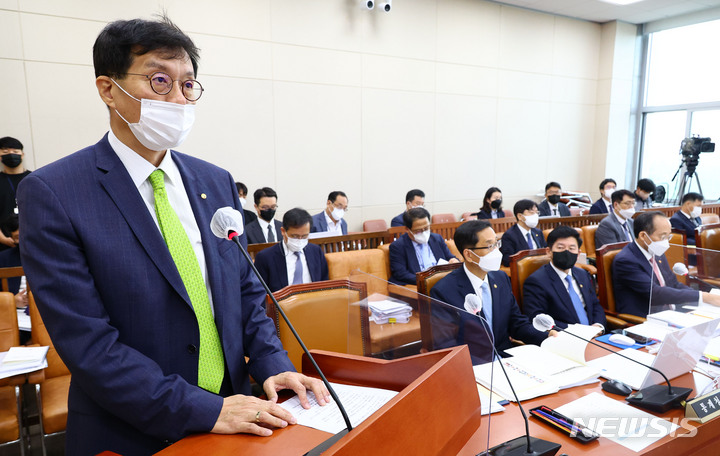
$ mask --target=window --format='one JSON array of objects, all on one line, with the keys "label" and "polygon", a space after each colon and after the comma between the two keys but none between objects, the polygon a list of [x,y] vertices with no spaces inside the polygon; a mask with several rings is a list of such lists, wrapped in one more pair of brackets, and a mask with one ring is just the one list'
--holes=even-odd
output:
[{"label": "window", "polygon": [[[711,52],[709,43],[720,43],[720,20],[651,33],[649,36],[645,78],[645,94],[642,106],[643,130],[642,135],[640,177],[648,177],[667,188],[669,204],[679,197],[680,183],[689,163],[680,153],[680,144],[684,138],[692,136],[710,137],[714,143],[720,141],[720,87],[716,76],[720,70],[720,54]],[[720,179],[715,178],[720,171],[720,151],[713,153],[700,153],[695,172],[686,174],[685,193],[700,190],[699,184],[707,201],[720,198]]]}]

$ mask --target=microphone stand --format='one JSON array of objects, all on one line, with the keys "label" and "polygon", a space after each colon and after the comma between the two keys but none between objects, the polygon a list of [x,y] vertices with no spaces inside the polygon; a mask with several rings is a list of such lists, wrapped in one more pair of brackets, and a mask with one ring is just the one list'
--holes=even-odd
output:
[{"label": "microphone stand", "polygon": [[562,331],[584,341],[623,358],[632,361],[661,375],[667,384],[667,390],[663,384],[649,386],[628,396],[626,401],[636,406],[658,412],[664,412],[674,407],[681,406],[693,390],[692,388],[672,387],[671,383],[664,373],[653,367],[609,349],[590,340],[587,340],[573,333],[553,325],[551,330]]},{"label": "microphone stand", "polygon": [[290,322],[286,314],[273,295],[268,286],[262,278],[260,274],[249,255],[240,242],[240,236],[236,232],[232,230],[228,232],[228,239],[232,241],[238,246],[244,257],[254,272],[259,281],[262,285],[278,311],[312,364],[316,371],[327,388],[341,413],[346,425],[346,429],[336,434],[306,454],[306,456],[318,455],[334,444],[338,440],[353,429],[347,413],[336,393],[310,353],[294,327]]},{"label": "microphone stand", "polygon": [[[554,456],[561,449],[561,444],[544,440],[530,436],[529,427],[529,420],[515,391],[511,381],[504,367],[502,359],[494,344],[494,339],[490,339],[494,355],[498,358],[498,362],[519,408],[524,421],[525,429],[525,435],[505,442],[475,456]],[[489,326],[488,322],[480,315],[478,315],[485,326]],[[493,376],[491,371],[491,386]],[[489,412],[489,416],[493,413]]]}]

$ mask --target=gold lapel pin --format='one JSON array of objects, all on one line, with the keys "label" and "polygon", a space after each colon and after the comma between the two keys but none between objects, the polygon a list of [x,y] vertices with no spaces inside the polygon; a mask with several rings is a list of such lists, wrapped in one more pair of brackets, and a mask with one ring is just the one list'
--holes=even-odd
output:
[{"label": "gold lapel pin", "polygon": [[495,287],[493,288],[497,288],[497,285],[496,284],[492,285]]},{"label": "gold lapel pin", "polygon": [[206,199],[207,197],[208,196],[204,193],[203,193],[200,195],[202,199]]}]

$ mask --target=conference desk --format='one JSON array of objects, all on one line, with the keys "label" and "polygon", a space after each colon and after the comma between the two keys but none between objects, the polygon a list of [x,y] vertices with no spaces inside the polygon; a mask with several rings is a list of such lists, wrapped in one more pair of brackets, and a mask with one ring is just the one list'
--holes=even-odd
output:
[{"label": "conference desk", "polygon": [[[638,454],[647,455],[717,455],[720,451],[720,419],[712,420],[704,424],[693,423],[677,430],[674,437],[667,436],[638,453],[602,437],[588,444],[582,444],[530,417],[530,434],[535,437],[559,443],[563,446],[559,453],[621,456]],[[200,434],[187,437],[157,454],[164,456],[195,455],[200,454],[228,455],[243,454],[302,455],[328,438],[330,434],[310,428],[295,425],[284,429],[276,430],[270,438],[245,435],[226,435]],[[444,454],[451,454],[473,456],[485,450],[488,424],[491,423],[490,447],[522,435],[525,429],[517,404],[510,403],[503,412],[491,416],[474,417],[473,423],[480,421],[480,425],[465,432],[458,432]],[[594,392],[598,392],[624,402],[622,397],[603,392],[599,383],[562,390],[558,393],[529,400],[523,403],[526,412],[533,407],[544,405],[555,408]],[[453,396],[453,391],[448,391],[445,407],[434,404],[427,404],[426,413],[452,413],[452,403],[463,399]],[[406,422],[398,423],[397,429],[387,429],[378,439],[389,438],[413,425],[413,420],[422,420],[423,416],[408,416]],[[672,380],[673,385],[695,388],[693,374],[689,373]],[[682,408],[656,415],[669,420],[677,419],[678,425],[684,416]],[[608,352],[589,345],[586,352],[587,359],[594,359]],[[689,437],[680,437],[691,432],[696,427],[696,435]],[[329,380],[333,381],[333,375],[329,374]],[[479,415],[478,409],[474,415]]]}]

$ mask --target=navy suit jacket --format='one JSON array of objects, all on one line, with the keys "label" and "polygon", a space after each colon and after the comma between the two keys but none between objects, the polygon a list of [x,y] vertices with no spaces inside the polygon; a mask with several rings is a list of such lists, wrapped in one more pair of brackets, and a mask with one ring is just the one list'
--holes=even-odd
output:
[{"label": "navy suit jacket", "polygon": [[[502,264],[507,267],[510,265],[510,257],[516,253],[523,250],[529,250],[527,239],[522,234],[517,224],[515,224],[502,235],[501,251],[503,255]],[[542,231],[536,228],[531,228],[531,235],[538,246],[538,248],[545,248],[547,245],[544,237]]]},{"label": "navy suit jacket", "polygon": [[627,313],[643,317],[647,317],[650,300],[650,279],[653,278],[652,295],[652,302],[653,308],[669,304],[697,303],[699,298],[699,292],[683,284],[679,283],[664,255],[655,257],[666,285],[662,288],[652,271],[652,267],[634,241],[624,247],[614,258],[612,266],[612,276],[616,306],[616,310],[620,313]]},{"label": "navy suit jacket", "polygon": [[[13,247],[6,250],[0,251],[0,268],[15,267],[22,266],[19,247]],[[21,277],[12,277],[8,279],[8,289],[10,293],[17,294],[21,283]]]},{"label": "navy suit jacket", "polygon": [[[279,290],[288,285],[287,266],[283,243],[279,242],[271,247],[263,250],[256,255],[255,262],[256,267],[272,292]],[[305,256],[311,279],[314,282],[328,280],[328,268],[324,253],[320,247],[314,244],[308,243],[303,250]]]},{"label": "navy suit jacket", "polygon": [[608,206],[607,201],[606,201],[602,198],[600,198],[592,205],[590,209],[589,214],[597,214],[608,213]]},{"label": "navy suit jacket", "polygon": [[[509,277],[502,271],[488,272],[488,278],[492,299],[492,327],[495,340],[495,347],[499,352],[512,347],[510,337],[527,343],[539,345],[547,337],[546,333],[535,330],[527,317],[520,312],[512,291]],[[458,312],[455,317],[458,330],[452,340],[439,340],[436,334],[435,328],[442,325],[435,324],[441,319],[436,318],[433,325],[433,338],[438,348],[445,346],[468,344],[474,364],[484,361],[488,363],[492,358],[492,353],[487,343],[487,337],[477,317],[466,312]],[[460,309],[464,309],[465,295],[476,293],[463,267],[455,270],[439,281],[431,290],[431,297]],[[440,312],[433,311],[436,317]]]},{"label": "navy suit jacket", "polygon": [[[328,231],[328,227],[327,222],[325,218],[325,210],[320,213],[312,216],[313,224],[312,222],[311,232],[323,232]],[[341,227],[343,235],[347,235],[347,222],[343,219],[341,219]]]},{"label": "navy suit jacket", "polygon": [[[197,319],[179,273],[160,232],[125,167],[110,146],[106,136],[96,144],[39,169],[23,180],[18,189],[22,262],[43,319],[57,351],[72,374],[68,403],[67,454],[94,454],[107,449],[122,454],[148,454],[161,450],[167,441],[175,441],[191,433],[211,431],[219,415],[224,398],[197,387],[199,334]],[[173,151],[202,239],[215,320],[224,353],[226,372],[222,391],[228,394],[251,394],[249,375],[261,384],[270,376],[294,369],[275,334],[275,328],[261,306],[266,294],[233,243],[216,237],[210,232],[210,220],[217,209],[228,206],[240,210],[235,185],[229,173],[204,161]]]},{"label": "navy suit jacket", "polygon": [[[539,215],[542,217],[547,216],[553,216],[548,200],[543,200],[538,206]],[[565,217],[571,215],[569,208],[563,203],[559,202],[557,206],[558,212],[558,216]]]},{"label": "navy suit jacket", "polygon": [[[570,324],[581,323],[574,308],[567,288],[549,262],[541,267],[525,280],[523,288],[523,311],[531,320],[537,315],[543,313],[552,316],[555,320],[557,326],[565,328]],[[573,267],[571,271],[573,278],[577,281],[584,302],[589,324],[599,323],[605,326],[606,322],[605,312],[600,304],[596,294],[594,285],[588,272],[578,267]]]},{"label": "navy suit jacket", "polygon": [[391,221],[391,227],[400,226],[404,226],[404,223],[403,216],[405,212],[402,213],[394,217]]},{"label": "navy suit jacket", "polygon": [[[595,233],[595,243],[597,249],[604,245],[621,242],[628,242],[628,237],[623,227],[613,212],[603,219],[598,226]],[[634,238],[634,221],[631,219],[627,219],[626,222],[631,238]]]},{"label": "navy suit jacket", "polygon": [[[390,282],[397,284],[416,284],[416,273],[421,271],[413,243],[408,234],[405,234],[390,244],[389,251],[389,257],[391,273]],[[437,262],[442,258],[448,261],[456,257],[450,252],[443,238],[438,234],[432,232],[428,244]]]},{"label": "navy suit jacket", "polygon": [[[492,215],[491,212],[487,212],[483,210],[480,210],[480,211],[476,213],[470,215],[476,215],[478,219],[492,219]],[[502,218],[506,217],[505,212],[501,210],[497,212],[497,218]]]},{"label": "navy suit jacket", "polygon": [[691,220],[679,211],[677,211],[670,219],[671,224],[673,228],[683,230],[687,233],[687,243],[690,245],[695,245],[695,231],[696,227],[702,225],[702,219],[698,217],[694,219],[697,223],[697,226]]},{"label": "navy suit jacket", "polygon": [[[252,244],[267,243],[264,232],[257,219],[245,225],[245,232],[247,239],[248,244]],[[280,230],[283,224],[277,220],[273,220],[275,228],[276,236],[276,242],[283,238]]]},{"label": "navy suit jacket", "polygon": [[250,223],[256,220],[257,220],[257,215],[253,212],[249,210],[245,209],[243,209],[244,219],[244,225],[246,226]]}]

